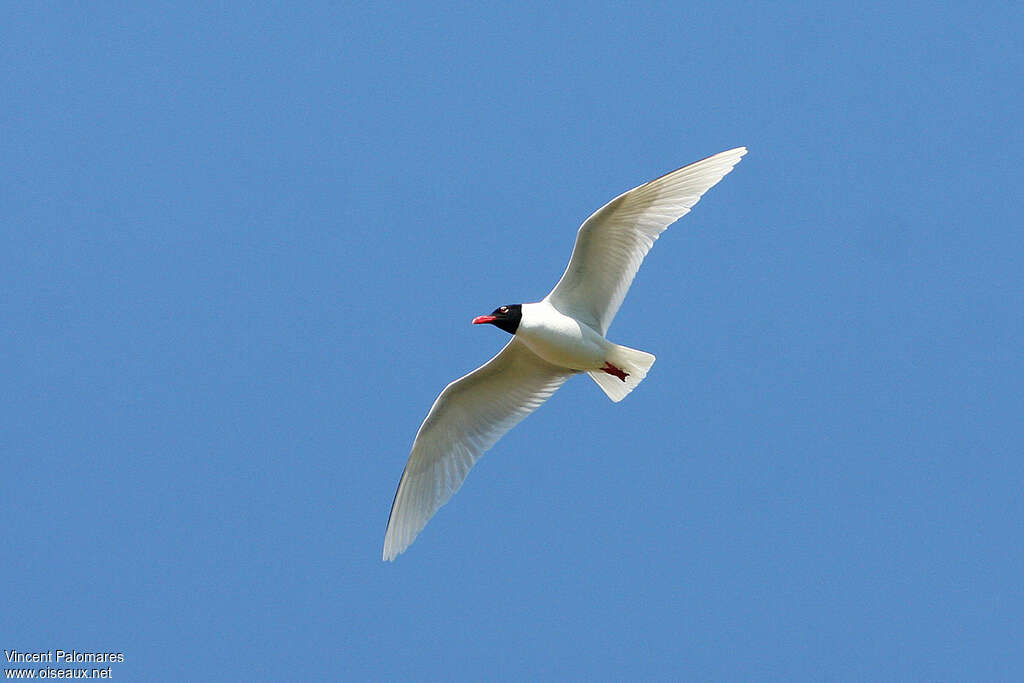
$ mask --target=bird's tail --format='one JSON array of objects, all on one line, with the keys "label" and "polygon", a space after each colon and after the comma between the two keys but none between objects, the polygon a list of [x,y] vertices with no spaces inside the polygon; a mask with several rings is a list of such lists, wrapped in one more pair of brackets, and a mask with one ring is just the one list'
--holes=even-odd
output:
[{"label": "bird's tail", "polygon": [[[628,394],[646,377],[647,373],[655,361],[655,355],[620,345],[616,345],[606,359],[611,367],[612,373],[602,369],[587,371],[590,376],[614,403],[620,401]],[[625,374],[624,379],[615,373],[615,369]]]}]

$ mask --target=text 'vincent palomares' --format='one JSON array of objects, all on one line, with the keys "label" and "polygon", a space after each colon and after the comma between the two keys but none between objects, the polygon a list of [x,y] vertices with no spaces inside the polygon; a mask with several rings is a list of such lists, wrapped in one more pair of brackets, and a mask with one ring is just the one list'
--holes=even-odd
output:
[{"label": "text 'vincent palomares'", "polygon": [[124,662],[124,654],[120,652],[80,652],[76,650],[56,650],[37,652],[23,652],[16,650],[4,650],[7,663],[80,663],[84,662],[95,663],[103,663],[110,662],[119,663]]}]

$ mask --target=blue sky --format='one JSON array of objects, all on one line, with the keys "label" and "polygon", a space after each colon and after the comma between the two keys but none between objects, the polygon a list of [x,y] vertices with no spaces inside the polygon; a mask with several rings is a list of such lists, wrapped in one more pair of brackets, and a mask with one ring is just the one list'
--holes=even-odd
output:
[{"label": "blue sky", "polygon": [[[1016,3],[741,3],[535,6],[406,4],[386,6],[219,3],[8,3],[1,12],[0,237],[3,480],[0,648],[123,651],[120,680],[649,679],[731,680],[1019,680],[1024,677],[1024,519],[1022,154],[1023,12]],[[657,354],[658,363],[640,388],[616,406],[587,379],[577,377],[487,454],[407,553],[388,565],[379,559],[391,499],[415,432],[441,387],[493,355],[505,333],[468,322],[500,304],[541,299],[563,271],[579,222],[617,193],[701,157],[741,144],[751,149],[743,163],[655,245],[609,333],[613,340]]]}]

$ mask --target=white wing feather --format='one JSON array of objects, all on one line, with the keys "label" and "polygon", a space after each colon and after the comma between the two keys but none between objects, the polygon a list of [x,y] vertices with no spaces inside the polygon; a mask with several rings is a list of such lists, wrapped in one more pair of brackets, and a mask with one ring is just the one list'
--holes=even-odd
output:
[{"label": "white wing feather", "polygon": [[410,545],[429,520],[456,492],[479,457],[513,427],[542,404],[574,373],[548,363],[532,352],[518,339],[514,338],[496,356],[479,368],[448,385],[441,393],[419,429],[395,496],[387,528],[383,550],[383,560],[392,560]]},{"label": "white wing feather", "polygon": [[561,312],[583,321],[605,334],[620,306],[643,260],[655,241],[667,227],[690,211],[704,193],[729,173],[747,151],[745,147],[739,147],[712,156],[679,169],[618,196],[589,217],[581,226],[570,261],[560,280],[546,298]]}]

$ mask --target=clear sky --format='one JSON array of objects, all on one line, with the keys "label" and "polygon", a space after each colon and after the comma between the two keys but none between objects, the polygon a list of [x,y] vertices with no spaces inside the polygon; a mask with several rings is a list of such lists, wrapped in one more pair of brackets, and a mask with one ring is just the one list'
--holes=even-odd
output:
[{"label": "clear sky", "polygon": [[[0,359],[3,559],[0,649],[122,651],[117,680],[649,679],[732,680],[1024,680],[1024,410],[1024,237],[1022,233],[1024,16],[1019,3],[715,3],[495,5],[308,3],[6,3],[0,13]],[[494,355],[507,336],[469,321],[501,304],[541,299],[565,267],[579,222],[617,193],[685,164],[739,144],[750,147],[746,159],[655,245],[608,335],[659,357],[649,377],[623,403],[613,405],[587,377],[575,378],[482,459],[462,489],[393,565],[379,559],[390,504],[416,430],[442,386]]]}]

